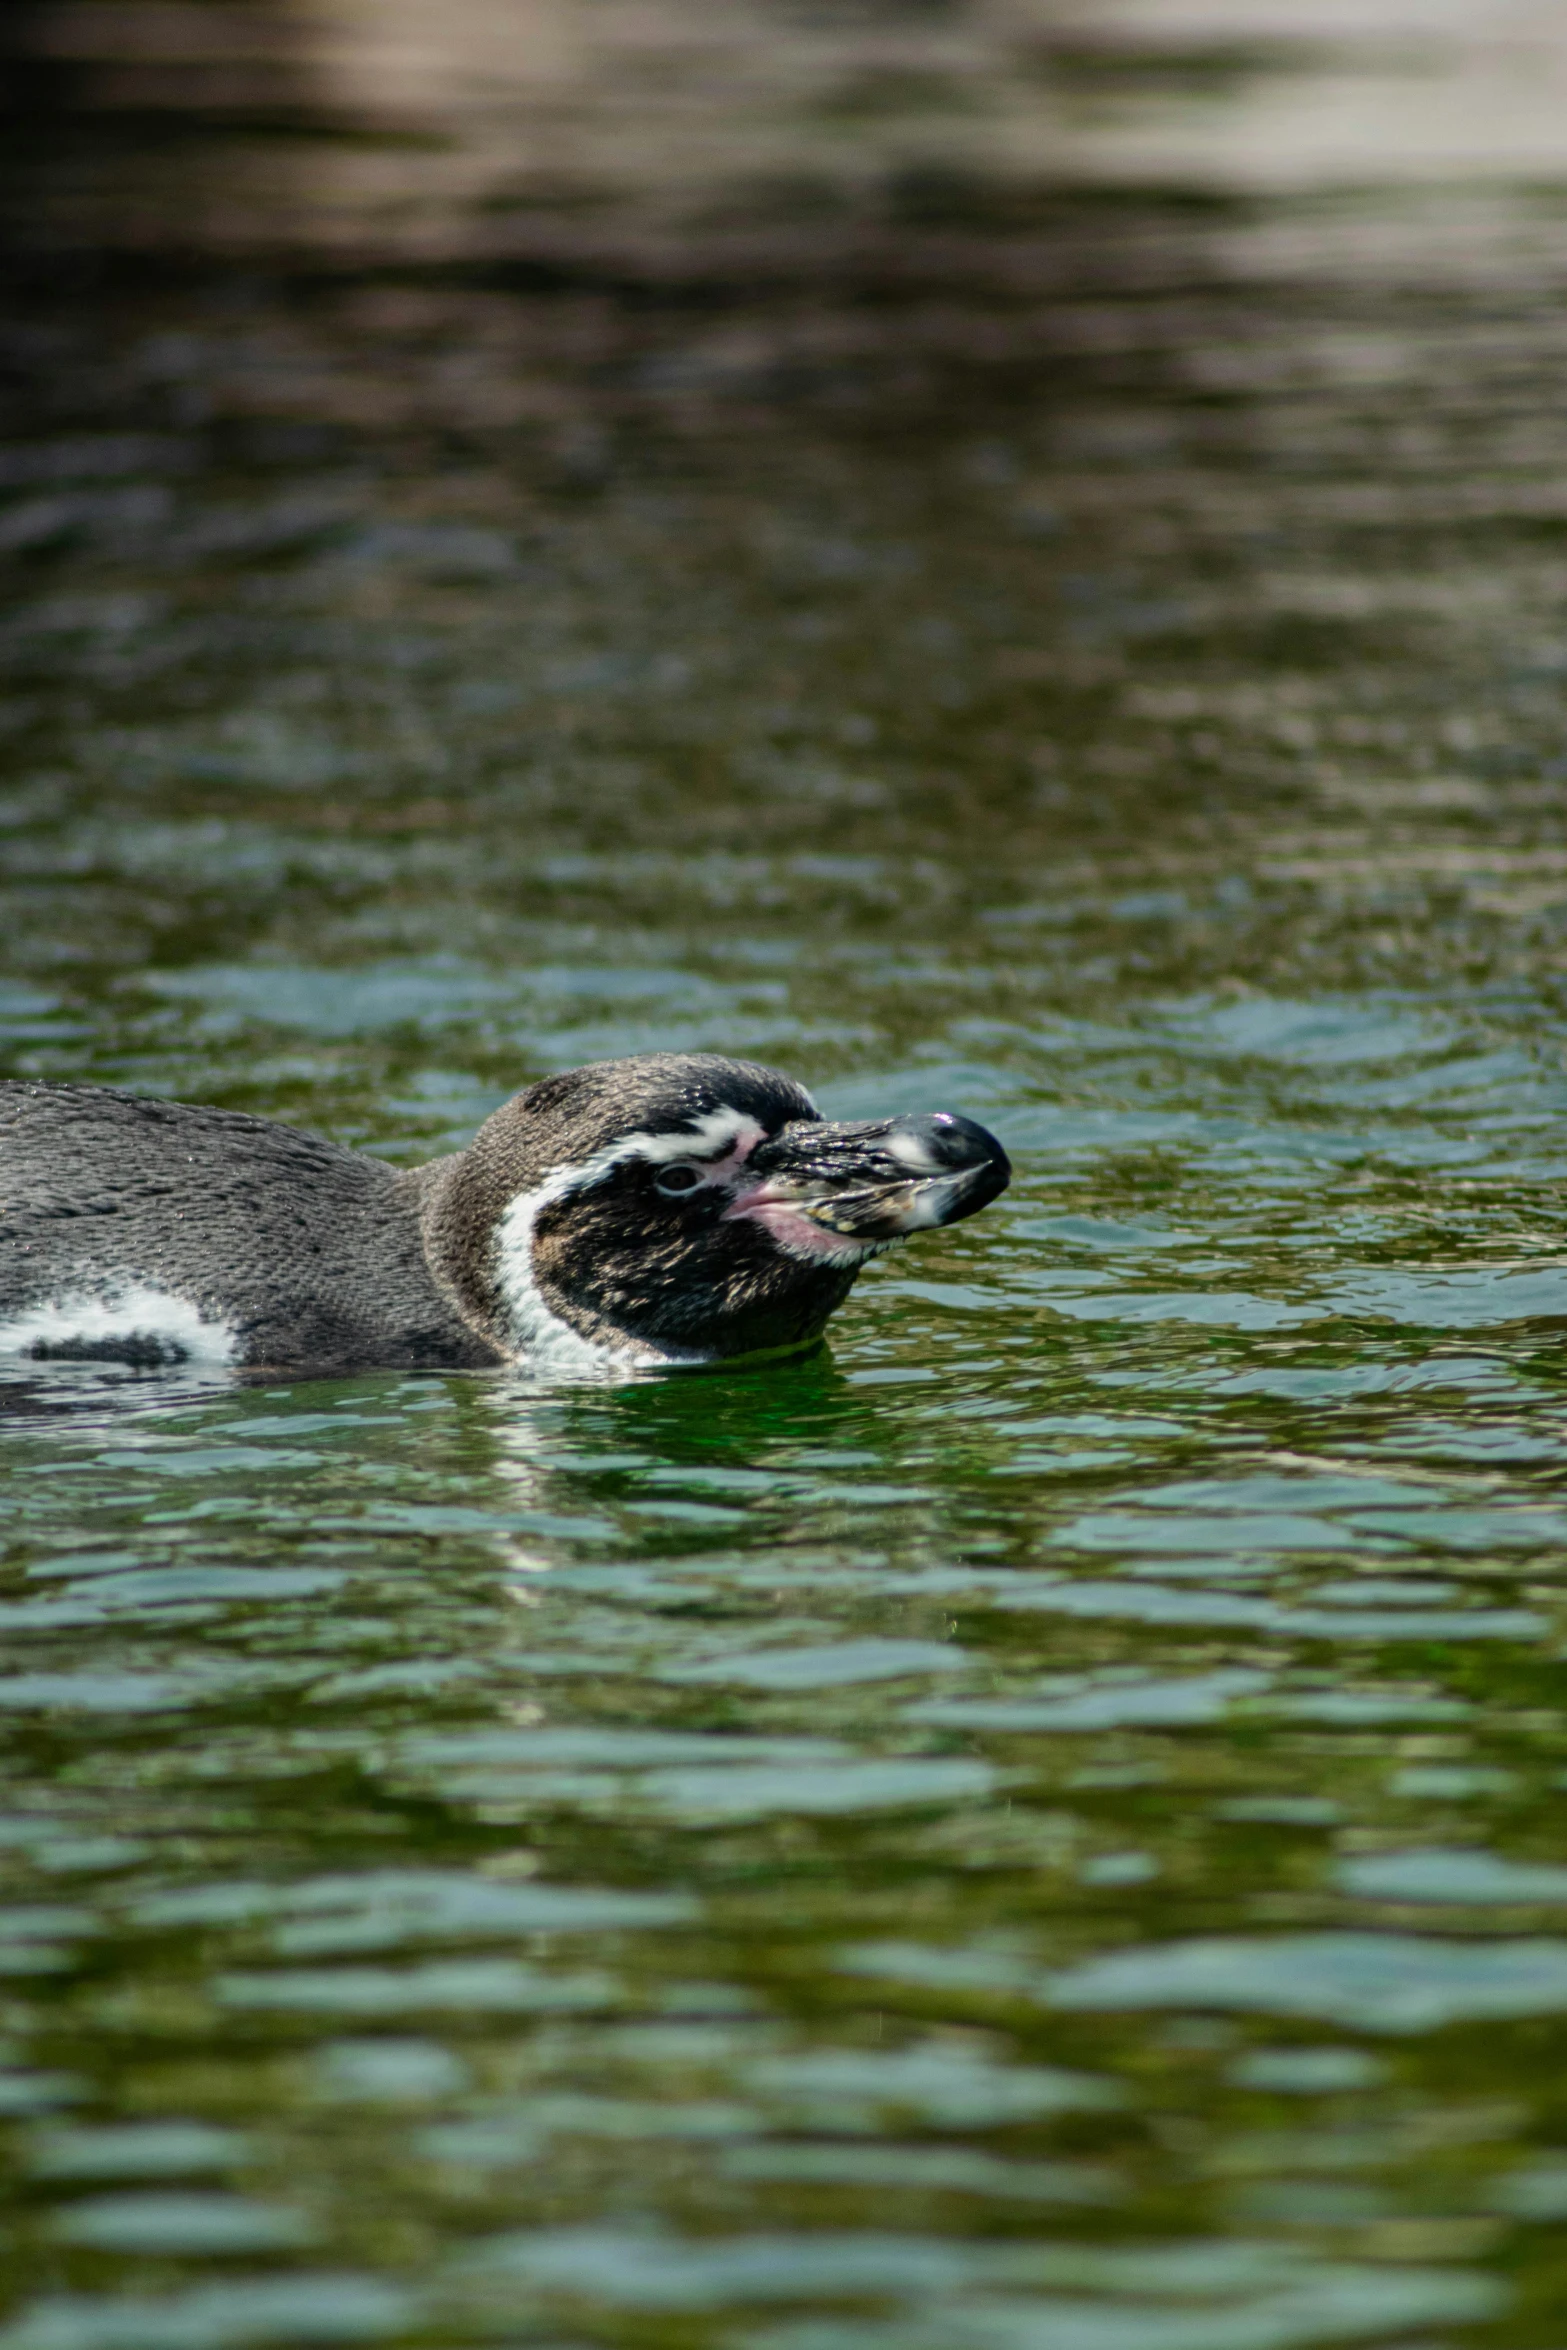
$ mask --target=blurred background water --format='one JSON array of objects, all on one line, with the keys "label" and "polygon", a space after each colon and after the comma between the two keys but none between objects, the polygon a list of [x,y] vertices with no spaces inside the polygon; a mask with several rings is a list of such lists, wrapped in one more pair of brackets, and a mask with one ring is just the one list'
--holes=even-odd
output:
[{"label": "blurred background water", "polygon": [[872,1269],[819,1355],[754,1374],[548,1391],[519,1378],[377,1377],[265,1387],[13,1361],[5,1375],[0,1962],[3,2350],[199,2350],[346,2342],[552,2350],[1558,2350],[1567,2331],[1567,1508],[1562,1471],[1567,1315],[1567,422],[1567,21],[1558,7],[1412,0],[924,0],[924,5],[343,0],[45,0],[9,11],[3,212],[0,1029],[6,1073],[104,1081],[282,1115],[405,1163],[451,1147],[521,1082],[586,1058],[665,1044],[753,1053],[805,1078],[835,1114],[952,1106],[995,1124],[1020,1168],[1002,1206]]}]

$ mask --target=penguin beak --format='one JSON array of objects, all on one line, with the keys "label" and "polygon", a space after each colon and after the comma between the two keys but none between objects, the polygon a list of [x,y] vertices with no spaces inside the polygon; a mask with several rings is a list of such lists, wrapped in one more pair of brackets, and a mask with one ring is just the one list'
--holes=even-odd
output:
[{"label": "penguin beak", "polygon": [[805,1242],[812,1253],[834,1254],[846,1248],[871,1248],[924,1229],[950,1225],[978,1212],[1009,1186],[1012,1169],[998,1140],[973,1120],[941,1112],[933,1116],[834,1124],[803,1119],[789,1124],[751,1153],[745,1165],[749,1181],[725,1213],[763,1222],[788,1246]]}]

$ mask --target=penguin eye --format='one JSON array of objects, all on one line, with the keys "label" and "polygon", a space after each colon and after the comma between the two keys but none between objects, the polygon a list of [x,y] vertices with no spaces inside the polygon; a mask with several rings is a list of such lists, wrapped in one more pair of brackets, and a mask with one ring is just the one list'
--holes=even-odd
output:
[{"label": "penguin eye", "polygon": [[688,1164],[677,1164],[661,1169],[655,1179],[656,1188],[669,1196],[688,1193],[699,1185],[702,1179],[698,1169]]}]

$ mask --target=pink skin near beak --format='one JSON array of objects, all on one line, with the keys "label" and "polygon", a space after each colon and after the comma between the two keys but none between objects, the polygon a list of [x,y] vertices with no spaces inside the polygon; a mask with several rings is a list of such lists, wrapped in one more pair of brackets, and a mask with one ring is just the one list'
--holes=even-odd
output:
[{"label": "pink skin near beak", "polygon": [[735,1194],[723,1213],[723,1220],[750,1220],[759,1223],[791,1254],[830,1261],[869,1255],[877,1244],[857,1243],[820,1226],[800,1211],[799,1194],[770,1181],[744,1182],[745,1163],[765,1134],[760,1124],[742,1132],[724,1157],[701,1165],[701,1187],[725,1187]]},{"label": "pink skin near beak", "polygon": [[[722,1156],[699,1166],[700,1185],[729,1192],[722,1219],[752,1221],[762,1226],[782,1250],[798,1259],[841,1268],[861,1263],[900,1237],[960,1220],[995,1196],[1010,1180],[1010,1168],[996,1139],[967,1120],[941,1112],[924,1119],[906,1118],[841,1126],[805,1121],[770,1138],[748,1122]],[[750,1164],[754,1154],[764,1164],[754,1175]]]},{"label": "pink skin near beak", "polygon": [[885,1242],[857,1242],[822,1226],[800,1211],[799,1197],[765,1181],[740,1192],[724,1213],[724,1220],[751,1220],[765,1227],[779,1244],[793,1255],[840,1263],[872,1255]]}]

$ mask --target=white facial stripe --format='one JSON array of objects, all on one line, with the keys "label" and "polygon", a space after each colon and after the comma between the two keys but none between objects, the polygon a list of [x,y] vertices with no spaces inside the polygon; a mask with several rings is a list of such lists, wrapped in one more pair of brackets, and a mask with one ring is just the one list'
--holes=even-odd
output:
[{"label": "white facial stripe", "polygon": [[700,1354],[662,1350],[629,1339],[620,1347],[605,1347],[583,1338],[551,1310],[539,1289],[533,1259],[533,1238],[538,1216],[545,1207],[581,1188],[582,1168],[557,1169],[533,1192],[515,1195],[498,1221],[495,1236],[495,1273],[507,1320],[507,1343],[515,1357],[551,1376],[610,1375],[659,1364],[696,1364],[708,1359]]},{"label": "white facial stripe", "polygon": [[744,1158],[764,1137],[766,1131],[754,1117],[725,1107],[692,1120],[688,1128],[676,1133],[640,1134],[628,1137],[617,1147],[624,1156],[634,1156],[656,1163],[687,1159],[699,1162],[723,1156]]},{"label": "white facial stripe", "polygon": [[545,1371],[567,1374],[606,1369],[611,1357],[582,1338],[550,1310],[538,1288],[533,1262],[533,1234],[540,1210],[572,1189],[581,1169],[555,1170],[535,1191],[514,1196],[499,1219],[495,1235],[495,1272],[506,1315],[508,1343],[514,1355]]},{"label": "white facial stripe", "polygon": [[589,1188],[606,1178],[617,1166],[636,1160],[656,1165],[689,1160],[698,1164],[719,1158],[742,1160],[764,1138],[765,1130],[753,1116],[726,1108],[705,1114],[678,1131],[631,1133],[606,1146],[577,1167],[553,1169],[545,1181],[552,1184],[561,1179],[564,1187],[551,1197]]},{"label": "white facial stripe", "polygon": [[23,1356],[57,1353],[72,1346],[97,1347],[119,1339],[157,1346],[168,1360],[215,1365],[231,1364],[237,1357],[236,1335],[228,1324],[204,1319],[194,1303],[148,1286],[129,1286],[106,1295],[67,1296],[30,1309],[0,1325],[0,1354]]}]

